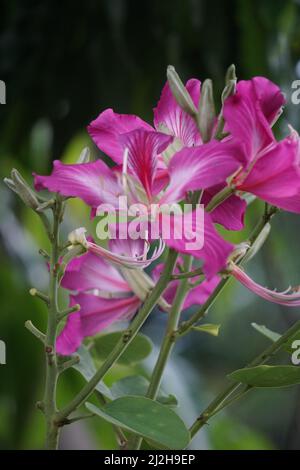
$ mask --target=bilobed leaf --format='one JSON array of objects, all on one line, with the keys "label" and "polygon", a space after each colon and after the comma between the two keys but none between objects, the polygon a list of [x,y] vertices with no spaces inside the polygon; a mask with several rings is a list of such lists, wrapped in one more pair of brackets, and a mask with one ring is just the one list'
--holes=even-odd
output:
[{"label": "bilobed leaf", "polygon": [[262,365],[259,366],[237,370],[230,374],[229,377],[235,381],[254,387],[285,387],[300,384],[300,367],[294,366],[274,366]]},{"label": "bilobed leaf", "polygon": [[[123,378],[116,382],[114,382],[111,388],[111,392],[115,399],[125,395],[146,396],[147,391],[149,386],[149,381],[143,376],[134,375]],[[173,395],[169,395],[160,390],[156,400],[161,403],[167,405],[172,406],[176,406],[178,403],[176,397]]]},{"label": "bilobed leaf", "polygon": [[271,330],[265,326],[263,325],[259,325],[255,323],[251,323],[252,327],[260,333],[269,339],[274,342],[278,340],[281,336],[281,335]]},{"label": "bilobed leaf", "polygon": [[190,434],[181,418],[170,408],[148,398],[137,396],[127,396],[115,400],[107,404],[100,409],[89,402],[85,405],[91,412],[96,414],[105,420],[124,429],[134,433],[155,444],[156,448],[179,449],[183,449],[188,445],[190,438]]},{"label": "bilobed leaf", "polygon": [[[96,370],[93,360],[87,348],[82,345],[78,350],[75,355],[79,356],[80,362],[72,366],[76,370],[83,376],[86,381],[89,381],[94,374],[95,374]],[[101,381],[97,384],[96,388],[99,392],[111,400],[113,398],[110,389]]]},{"label": "bilobed leaf", "polygon": [[198,325],[193,327],[192,329],[196,331],[203,332],[204,332],[213,336],[218,336],[219,334],[219,330],[221,326],[220,324],[201,324],[203,325]]},{"label": "bilobed leaf", "polygon": [[[152,343],[148,337],[142,334],[138,334],[132,341],[117,362],[120,364],[127,365],[133,364],[141,361],[145,359],[151,353],[152,349]],[[115,332],[99,336],[93,341],[94,345],[93,351],[94,350],[97,358],[104,361],[108,356],[122,336],[122,332]]]}]

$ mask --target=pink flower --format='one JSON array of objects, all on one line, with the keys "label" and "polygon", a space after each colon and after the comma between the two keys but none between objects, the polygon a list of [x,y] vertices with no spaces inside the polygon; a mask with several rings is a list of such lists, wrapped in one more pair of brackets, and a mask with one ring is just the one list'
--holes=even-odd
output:
[{"label": "pink flower", "polygon": [[[179,228],[182,224],[182,216],[169,216],[172,227],[171,234],[166,236],[160,232],[162,227],[166,221],[167,215],[160,211],[163,205],[177,203],[183,199],[189,190],[204,189],[220,184],[240,167],[243,156],[239,146],[230,141],[221,143],[215,142],[188,149],[183,149],[174,155],[169,166],[169,172],[167,181],[163,180],[167,184],[158,194],[156,179],[159,169],[158,154],[164,150],[170,141],[170,136],[161,133],[138,129],[121,135],[120,142],[126,159],[124,163],[123,174],[109,168],[102,162],[96,162],[72,165],[66,165],[56,162],[51,176],[35,176],[35,189],[47,188],[51,191],[59,192],[66,196],[76,196],[81,198],[95,210],[102,202],[107,203],[116,209],[119,196],[125,193],[130,199],[130,203],[143,202],[147,206],[154,202],[158,207],[155,220],[159,225],[159,233],[167,244],[183,253],[189,253],[205,261],[204,270],[208,277],[212,276],[225,266],[228,255],[232,250],[233,246],[221,238],[214,227],[209,214],[201,214],[204,221],[204,227],[196,227],[196,222],[204,209],[200,208],[185,219],[185,234],[191,235],[203,232],[204,246],[197,249],[187,249],[188,237],[183,236],[174,238],[174,233],[179,233]],[[103,249],[99,247],[98,250],[105,254]]]},{"label": "pink flower", "polygon": [[[80,311],[73,313],[68,316],[67,323],[57,339],[57,350],[60,355],[69,355],[76,351],[85,337],[94,335],[116,322],[131,318],[135,313],[141,304],[141,300],[133,293],[131,288],[128,283],[117,269],[104,259],[94,254],[89,252],[78,258],[73,259],[68,265],[64,276],[62,280],[62,287],[73,292],[70,296],[70,307],[76,304],[80,304]],[[131,249],[130,240],[127,243],[128,251],[128,255]]]},{"label": "pink flower", "polygon": [[231,184],[238,190],[251,193],[271,204],[290,211],[300,213],[299,197],[300,193],[299,140],[295,133],[277,143],[270,127],[280,114],[284,99],[278,87],[263,77],[256,77],[249,81],[238,82],[236,94],[228,98],[225,103],[224,112],[226,123],[226,130],[230,132],[231,138],[238,139],[245,152],[247,163],[236,175]]},{"label": "pink flower", "polygon": [[300,292],[298,287],[294,292],[291,288],[283,292],[279,292],[270,290],[260,285],[255,282],[241,269],[235,264],[231,263],[229,267],[230,273],[242,284],[247,288],[259,296],[269,301],[282,305],[292,307],[300,307]]},{"label": "pink flower", "polygon": [[[180,107],[173,96],[167,81],[164,87],[159,101],[157,106],[154,110],[154,127],[153,127],[135,115],[116,114],[111,108],[104,111],[93,121],[88,126],[88,131],[98,148],[108,155],[118,164],[123,164],[123,150],[120,137],[124,134],[136,130],[156,131],[164,133],[173,137],[176,139],[175,148],[177,150],[183,146],[190,147],[201,144],[202,140],[194,120],[184,111]],[[197,108],[200,98],[200,83],[197,79],[192,79],[187,82],[186,87]],[[174,154],[174,149],[170,151]]]}]

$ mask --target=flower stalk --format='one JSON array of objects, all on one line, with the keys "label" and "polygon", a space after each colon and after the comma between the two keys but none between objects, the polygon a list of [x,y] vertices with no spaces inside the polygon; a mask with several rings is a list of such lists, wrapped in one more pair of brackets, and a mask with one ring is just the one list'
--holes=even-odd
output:
[{"label": "flower stalk", "polygon": [[59,268],[59,229],[63,212],[63,205],[61,199],[57,196],[53,210],[53,234],[51,244],[50,279],[49,298],[49,304],[47,328],[45,340],[46,372],[46,378],[43,407],[46,423],[46,441],[45,445],[46,449],[57,449],[59,436],[59,428],[55,420],[55,416],[57,411],[56,400],[56,389],[59,372],[57,363],[56,348],[57,318],[59,314],[58,301],[58,292],[59,284],[58,280]]}]

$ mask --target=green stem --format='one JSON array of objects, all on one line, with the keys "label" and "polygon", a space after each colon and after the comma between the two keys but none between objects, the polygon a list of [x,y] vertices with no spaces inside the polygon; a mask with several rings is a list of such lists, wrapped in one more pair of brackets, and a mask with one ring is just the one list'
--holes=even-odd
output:
[{"label": "green stem", "polygon": [[[189,289],[188,279],[183,279],[180,284],[177,290],[169,315],[165,334],[157,361],[152,374],[149,387],[147,394],[147,398],[155,399],[157,395],[165,368],[175,343],[176,336],[175,333],[178,326],[181,311],[187,294]],[[192,257],[188,256],[185,261],[184,267],[187,272],[190,268],[192,263]]]},{"label": "green stem", "polygon": [[[176,338],[175,333],[178,326],[180,315],[189,287],[188,278],[184,278],[181,282],[177,290],[168,318],[167,326],[157,361],[154,368],[150,381],[149,387],[146,396],[151,399],[156,399],[166,365],[174,347]],[[135,436],[129,444],[129,448],[138,450],[141,446],[142,440],[139,436]],[[184,264],[184,268],[187,272],[191,268],[192,260],[192,256],[186,256]]]},{"label": "green stem", "polygon": [[57,413],[56,418],[57,423],[63,422],[68,416],[86,401],[93,392],[96,386],[126,349],[137,334],[140,329],[157,303],[158,300],[167,286],[173,271],[177,258],[177,254],[174,250],[170,250],[164,269],[159,281],[153,289],[151,293],[146,300],[138,313],[128,328],[124,332],[121,338],[100,368],[75,397],[70,403],[66,405],[64,409]]},{"label": "green stem", "polygon": [[179,274],[174,274],[172,277],[173,280],[178,280],[188,278],[188,279],[191,278],[199,276],[203,277],[204,280],[205,276],[202,269],[202,268],[199,268],[192,271],[187,272],[183,272]]},{"label": "green stem", "polygon": [[[233,393],[239,389],[241,385],[240,383],[233,383],[226,388],[223,392],[216,397],[194,422],[190,429],[191,437],[194,437],[199,430],[206,424],[211,417],[232,403],[246,394],[252,387],[246,386],[244,388],[241,392],[232,397]],[[265,363],[275,354],[280,351],[283,346],[294,336],[300,331],[300,319],[280,337],[277,341],[272,344],[245,367],[254,367]]]},{"label": "green stem", "polygon": [[49,303],[48,320],[45,342],[46,364],[46,380],[43,407],[46,421],[46,449],[56,449],[58,445],[59,429],[55,422],[56,408],[56,388],[58,376],[58,371],[55,348],[56,338],[58,307],[58,277],[59,255],[59,228],[62,215],[62,205],[60,199],[57,198],[53,212],[53,232],[51,238],[51,250],[50,273]]}]

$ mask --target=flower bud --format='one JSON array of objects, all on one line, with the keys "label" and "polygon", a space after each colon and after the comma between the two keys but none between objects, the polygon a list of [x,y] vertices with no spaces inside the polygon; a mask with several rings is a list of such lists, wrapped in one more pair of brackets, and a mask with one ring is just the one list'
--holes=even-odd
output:
[{"label": "flower bud", "polygon": [[74,230],[68,235],[68,239],[72,245],[81,245],[85,248],[87,248],[87,242],[85,234],[87,230],[83,227],[81,227]]},{"label": "flower bud", "polygon": [[202,139],[204,143],[208,142],[211,138],[213,128],[215,121],[216,114],[215,113],[215,107],[213,93],[213,85],[211,80],[207,78],[204,82],[201,89],[201,95],[199,105],[198,124]]},{"label": "flower bud", "polygon": [[17,193],[16,187],[13,181],[9,178],[4,178],[4,180],[3,180],[7,187],[16,193]]},{"label": "flower bud", "polygon": [[9,182],[13,181],[12,182],[15,188],[11,187],[19,196],[26,205],[34,210],[36,210],[39,206],[39,202],[35,193],[32,189],[23,178],[19,172],[15,169],[13,169],[11,173],[11,180],[9,180]]},{"label": "flower bud", "polygon": [[187,113],[193,117],[197,116],[197,110],[191,97],[173,66],[168,66],[167,71],[167,78],[173,95],[180,107]]},{"label": "flower bud", "polygon": [[225,80],[225,87],[222,93],[221,100],[222,98],[222,104],[224,104],[225,100],[230,96],[234,94],[235,94],[237,80],[235,68],[234,64],[232,64],[227,70]]}]

